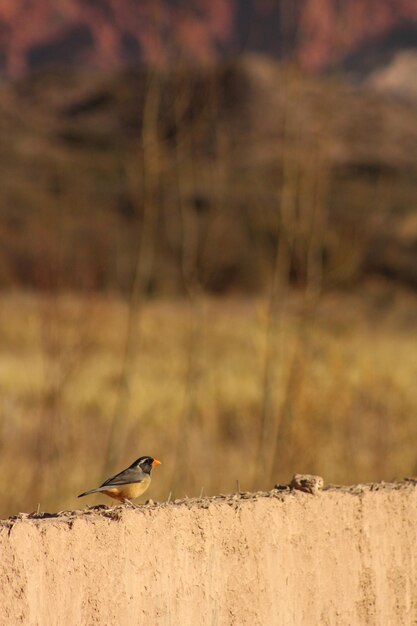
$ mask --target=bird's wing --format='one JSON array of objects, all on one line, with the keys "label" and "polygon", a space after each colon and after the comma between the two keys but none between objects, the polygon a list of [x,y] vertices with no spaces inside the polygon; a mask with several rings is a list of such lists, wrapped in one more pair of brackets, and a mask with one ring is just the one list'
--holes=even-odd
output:
[{"label": "bird's wing", "polygon": [[129,468],[110,478],[105,481],[99,488],[111,485],[122,485],[126,484],[139,483],[143,481],[146,475],[142,470],[137,468]]}]

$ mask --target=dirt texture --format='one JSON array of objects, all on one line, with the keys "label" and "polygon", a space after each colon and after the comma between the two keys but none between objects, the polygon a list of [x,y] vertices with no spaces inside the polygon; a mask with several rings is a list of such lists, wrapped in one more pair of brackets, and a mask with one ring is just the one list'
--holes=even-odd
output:
[{"label": "dirt texture", "polygon": [[250,626],[333,625],[409,625],[417,623],[417,481],[408,480],[400,483],[325,488],[314,495],[294,489],[279,487],[271,492],[252,494],[247,493],[159,504],[151,503],[136,509],[121,506],[113,508],[101,507],[52,515],[22,515],[0,522],[0,624],[103,626],[118,625],[189,625],[193,624]]}]

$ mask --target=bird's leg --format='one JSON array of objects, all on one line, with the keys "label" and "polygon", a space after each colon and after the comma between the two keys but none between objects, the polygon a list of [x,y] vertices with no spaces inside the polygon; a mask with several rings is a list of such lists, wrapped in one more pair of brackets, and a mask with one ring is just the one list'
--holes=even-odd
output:
[{"label": "bird's leg", "polygon": [[131,507],[136,509],[137,508],[139,507],[136,505],[131,501],[129,499],[125,498],[123,501],[123,504],[127,504],[131,506]]}]

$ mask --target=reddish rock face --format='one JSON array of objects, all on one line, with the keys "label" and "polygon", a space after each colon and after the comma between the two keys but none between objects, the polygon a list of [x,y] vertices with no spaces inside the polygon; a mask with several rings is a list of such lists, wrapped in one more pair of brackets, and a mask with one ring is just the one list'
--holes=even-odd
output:
[{"label": "reddish rock face", "polygon": [[413,0],[244,0],[140,0],[1,0],[0,5],[0,74],[16,77],[30,70],[55,65],[80,65],[98,68],[109,68],[142,61],[162,65],[180,59],[199,62],[208,62],[220,56],[235,54],[244,51],[259,51],[281,56],[292,56],[306,69],[316,70],[338,62],[368,41],[385,35],[402,23],[413,21],[417,24],[417,3]]}]

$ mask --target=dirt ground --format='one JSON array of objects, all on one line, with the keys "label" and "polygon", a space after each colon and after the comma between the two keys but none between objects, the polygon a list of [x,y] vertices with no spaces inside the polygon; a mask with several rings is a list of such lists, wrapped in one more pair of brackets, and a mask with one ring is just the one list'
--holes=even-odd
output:
[{"label": "dirt ground", "polygon": [[27,624],[32,626],[189,625],[196,623],[216,626],[367,625],[405,626],[417,623],[417,483],[411,479],[399,483],[359,485],[352,487],[328,487],[315,495],[285,488],[254,494],[247,493],[158,504],[150,503],[134,510],[126,507],[100,507],[57,514],[21,515],[0,522],[0,625]]}]

